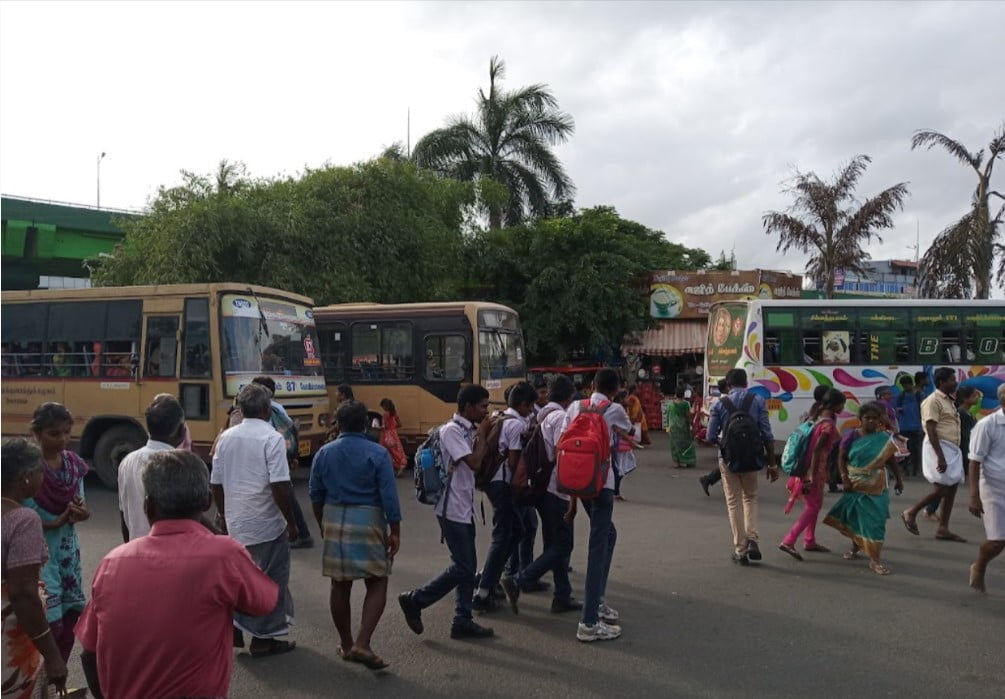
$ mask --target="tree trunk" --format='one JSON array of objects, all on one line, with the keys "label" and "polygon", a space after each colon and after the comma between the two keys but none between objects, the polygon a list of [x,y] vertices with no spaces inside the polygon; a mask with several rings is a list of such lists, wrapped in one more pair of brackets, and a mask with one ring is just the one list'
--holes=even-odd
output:
[{"label": "tree trunk", "polygon": [[503,213],[500,207],[489,207],[489,226],[491,230],[499,230],[502,226]]}]

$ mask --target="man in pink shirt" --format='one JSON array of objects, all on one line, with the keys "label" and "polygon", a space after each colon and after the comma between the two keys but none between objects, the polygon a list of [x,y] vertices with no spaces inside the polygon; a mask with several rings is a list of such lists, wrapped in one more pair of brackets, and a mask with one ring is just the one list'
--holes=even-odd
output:
[{"label": "man in pink shirt", "polygon": [[120,699],[154,699],[170,697],[226,697],[229,692],[232,664],[232,626],[234,610],[253,615],[266,614],[276,606],[280,588],[254,564],[246,549],[230,537],[211,534],[199,521],[211,502],[208,468],[196,455],[174,449],[153,454],[142,477],[146,498],[144,507],[152,527],[149,534],[117,547],[102,560],[95,574],[90,601],[75,630],[82,647],[81,660],[92,694]]}]

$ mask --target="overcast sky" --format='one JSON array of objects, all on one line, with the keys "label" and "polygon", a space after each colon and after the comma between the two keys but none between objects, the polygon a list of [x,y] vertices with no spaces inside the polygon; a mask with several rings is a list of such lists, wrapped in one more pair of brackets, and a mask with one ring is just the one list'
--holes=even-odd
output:
[{"label": "overcast sky", "polygon": [[[893,232],[871,250],[874,258],[913,258],[916,227],[923,247],[968,208],[976,176],[942,151],[910,152],[910,134],[921,127],[945,132],[974,149],[984,147],[1005,118],[1005,3],[669,3],[294,3],[240,2],[40,3],[2,2],[0,8],[0,190],[7,194],[95,204],[97,154],[108,152],[100,167],[102,205],[141,209],[160,184],[177,184],[180,168],[209,173],[221,158],[245,161],[253,175],[295,174],[304,168],[366,160],[406,135],[406,114],[410,108],[412,143],[452,114],[472,111],[477,88],[486,84],[489,58],[496,53],[506,61],[508,87],[545,82],[577,124],[575,136],[557,150],[577,187],[576,205],[614,205],[622,215],[663,231],[671,240],[717,253],[735,248],[739,266],[802,271],[803,257],[778,255],[761,228],[761,214],[789,203],[779,190],[794,167],[828,176],[856,153],[875,159],[858,189],[863,198],[904,180],[912,192]],[[998,161],[997,189],[1005,188],[1005,162]]]}]

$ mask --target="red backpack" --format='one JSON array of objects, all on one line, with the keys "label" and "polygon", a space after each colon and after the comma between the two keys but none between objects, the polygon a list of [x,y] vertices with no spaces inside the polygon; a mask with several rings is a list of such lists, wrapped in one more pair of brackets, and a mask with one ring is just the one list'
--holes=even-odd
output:
[{"label": "red backpack", "polygon": [[599,496],[606,482],[611,462],[609,429],[603,415],[612,404],[609,400],[593,405],[589,400],[583,400],[580,410],[560,438],[557,447],[557,491],[582,499],[592,499]]}]

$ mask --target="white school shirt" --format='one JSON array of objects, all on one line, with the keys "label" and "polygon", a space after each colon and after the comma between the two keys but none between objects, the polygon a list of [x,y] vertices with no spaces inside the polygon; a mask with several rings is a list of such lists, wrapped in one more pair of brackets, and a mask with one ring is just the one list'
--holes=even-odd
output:
[{"label": "white school shirt", "polygon": [[1005,410],[1000,409],[978,421],[971,433],[970,437],[969,458],[981,464],[981,479],[1005,488]]},{"label": "white school shirt", "polygon": [[120,463],[118,473],[118,488],[119,508],[125,522],[131,540],[147,535],[150,531],[151,527],[144,510],[144,502],[146,494],[142,481],[143,474],[152,455],[158,452],[175,449],[173,445],[150,439],[145,446],[126,455]]},{"label": "white school shirt", "polygon": [[441,498],[434,508],[434,513],[450,521],[464,524],[472,524],[474,520],[474,506],[475,478],[474,473],[462,459],[472,453],[473,441],[476,429],[473,423],[455,412],[452,419],[441,427],[439,432],[442,461],[453,471],[449,483],[449,492]]},{"label": "white school shirt", "polygon": [[214,456],[210,484],[223,486],[225,501],[225,519],[229,535],[243,545],[248,546],[276,540],[287,528],[287,522],[273,497],[271,484],[291,481],[284,439],[272,426],[270,422],[255,418],[244,418],[241,423],[224,431],[219,438]]},{"label": "white school shirt", "polygon": [[503,414],[511,417],[504,422],[500,432],[499,443],[499,452],[503,457],[502,464],[492,479],[492,482],[503,481],[508,483],[512,475],[508,460],[508,452],[513,449],[518,451],[522,449],[521,439],[528,426],[528,419],[523,417],[513,408],[508,408]]},{"label": "white school shirt", "polygon": [[[558,442],[568,423],[568,415],[561,405],[555,402],[549,402],[542,410],[546,409],[551,410],[540,423],[541,431],[546,453],[550,461],[555,462]],[[547,491],[563,500],[569,500],[571,496],[557,491],[557,465],[552,470]]]},{"label": "white school shirt", "polygon": [[[612,401],[603,394],[595,392],[590,396],[590,404],[595,405],[605,402],[612,403],[603,414],[604,419],[608,426],[611,443],[610,447],[613,455],[614,449],[615,433],[614,428],[619,427],[629,432],[634,428],[623,406]],[[579,413],[582,401],[574,401],[567,410],[569,425]],[[614,490],[614,468],[609,468],[604,488]]]}]

